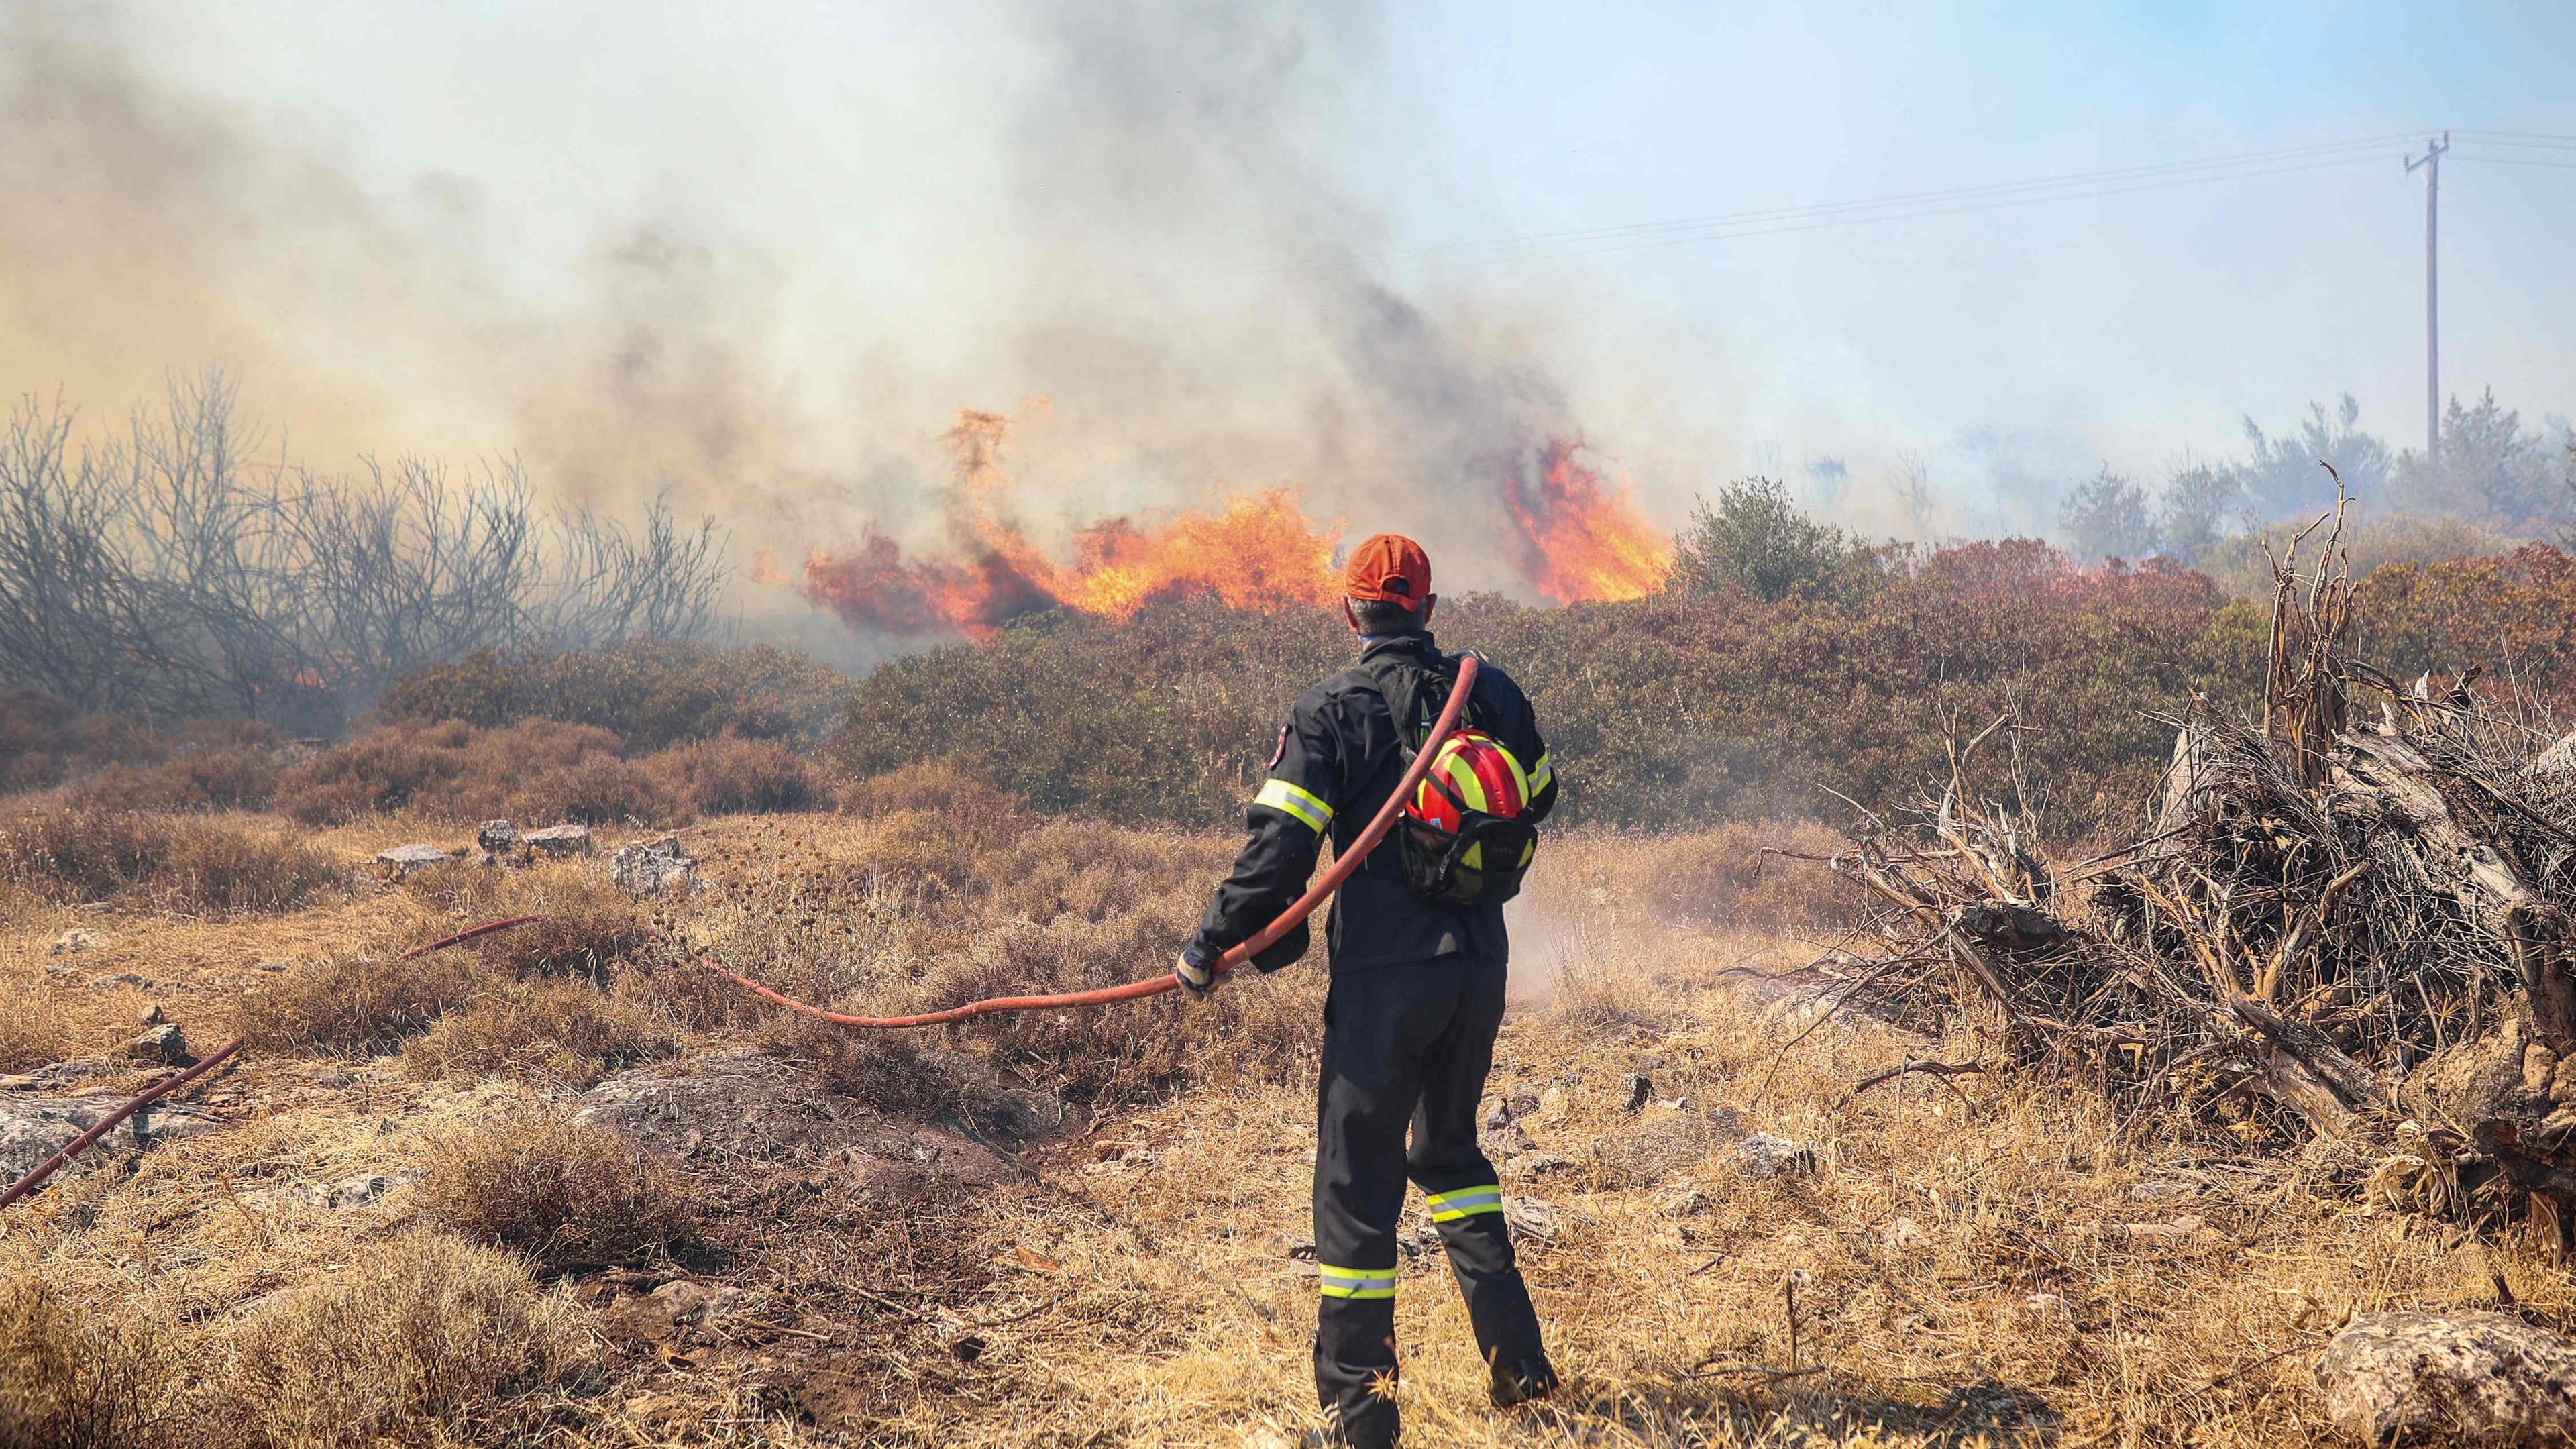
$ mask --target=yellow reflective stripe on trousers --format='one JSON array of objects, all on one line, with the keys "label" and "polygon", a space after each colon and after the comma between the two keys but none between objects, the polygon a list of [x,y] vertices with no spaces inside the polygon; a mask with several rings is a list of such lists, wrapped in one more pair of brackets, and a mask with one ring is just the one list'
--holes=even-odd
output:
[{"label": "yellow reflective stripe on trousers", "polygon": [[1394,1269],[1378,1270],[1342,1268],[1320,1264],[1319,1290],[1322,1296],[1356,1299],[1391,1299],[1395,1292],[1396,1273]]},{"label": "yellow reflective stripe on trousers", "polygon": [[1526,774],[1526,783],[1529,794],[1534,796],[1553,779],[1552,755],[1544,752]]},{"label": "yellow reflective stripe on trousers", "polygon": [[1498,1183],[1457,1189],[1446,1193],[1428,1195],[1425,1202],[1433,1222],[1451,1221],[1477,1214],[1502,1212],[1503,1204]]},{"label": "yellow reflective stripe on trousers", "polygon": [[1300,820],[1320,834],[1326,827],[1334,813],[1333,808],[1318,796],[1288,781],[1274,778],[1264,782],[1253,803],[1257,806],[1265,806],[1279,810]]}]

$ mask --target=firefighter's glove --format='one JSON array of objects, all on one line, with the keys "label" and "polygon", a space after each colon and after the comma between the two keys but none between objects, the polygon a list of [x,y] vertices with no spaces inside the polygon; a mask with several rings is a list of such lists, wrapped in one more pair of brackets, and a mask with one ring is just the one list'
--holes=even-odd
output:
[{"label": "firefighter's glove", "polygon": [[1224,974],[1216,969],[1222,953],[1207,945],[1202,938],[1194,935],[1179,953],[1175,974],[1179,983],[1193,1000],[1204,1000],[1223,983]]}]

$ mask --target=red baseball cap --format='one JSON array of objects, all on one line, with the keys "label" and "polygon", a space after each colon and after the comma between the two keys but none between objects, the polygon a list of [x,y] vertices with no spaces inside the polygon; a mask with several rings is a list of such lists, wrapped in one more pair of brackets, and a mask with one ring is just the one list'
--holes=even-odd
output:
[{"label": "red baseball cap", "polygon": [[1356,547],[1345,568],[1344,592],[1351,599],[1400,603],[1418,611],[1431,589],[1430,563],[1423,549],[1408,537],[1381,533],[1368,538]]}]

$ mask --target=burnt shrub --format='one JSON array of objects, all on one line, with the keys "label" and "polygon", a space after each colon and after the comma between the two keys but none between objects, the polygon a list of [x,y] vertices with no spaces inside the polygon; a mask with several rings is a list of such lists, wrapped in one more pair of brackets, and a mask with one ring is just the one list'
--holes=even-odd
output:
[{"label": "burnt shrub", "polygon": [[26,814],[0,825],[0,877],[46,899],[76,902],[128,896],[158,909],[223,914],[285,911],[344,884],[348,873],[337,858],[305,844],[258,831],[135,812],[60,810]]},{"label": "burnt shrub", "polygon": [[461,723],[398,723],[327,751],[285,772],[277,791],[278,807],[308,825],[337,825],[378,813],[404,813],[423,818],[464,822],[500,817],[546,822],[670,824],[685,818],[685,807],[647,771],[623,758],[624,744],[615,733],[595,726],[533,720],[481,730]]},{"label": "burnt shrub", "polygon": [[701,815],[806,811],[818,802],[821,792],[814,769],[804,757],[782,742],[729,735],[669,749],[651,757],[644,763],[667,790]]},{"label": "burnt shrub", "polygon": [[440,1143],[414,1193],[425,1218],[473,1240],[518,1250],[557,1268],[632,1263],[663,1252],[691,1237],[695,1221],[684,1183],[675,1171],[612,1129],[585,1123],[539,1101],[511,1104],[490,1122]]},{"label": "burnt shrub", "polygon": [[511,652],[486,649],[405,675],[383,694],[377,709],[389,718],[422,722],[459,721],[487,729],[533,718],[587,724],[613,730],[640,751],[729,734],[758,739],[820,739],[832,729],[854,685],[848,676],[799,654],[767,646],[728,648],[692,643],[655,641],[619,645],[596,651]]},{"label": "burnt shrub", "polygon": [[67,798],[73,806],[92,809],[187,811],[261,810],[273,803],[282,773],[276,750],[284,741],[265,725],[193,726],[183,732],[170,757],[149,765],[109,764],[71,790]]}]

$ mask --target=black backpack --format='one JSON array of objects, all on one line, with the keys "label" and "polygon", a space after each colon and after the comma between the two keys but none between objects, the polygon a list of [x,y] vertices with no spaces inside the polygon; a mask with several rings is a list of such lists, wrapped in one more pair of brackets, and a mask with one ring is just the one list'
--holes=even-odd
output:
[{"label": "black backpack", "polygon": [[[1450,782],[1435,773],[1424,776],[1424,785],[1444,795],[1459,815],[1461,826],[1455,833],[1406,815],[1397,826],[1404,877],[1413,895],[1427,905],[1446,908],[1501,904],[1517,895],[1536,852],[1537,826],[1518,816],[1500,816],[1469,809]],[[1456,656],[1442,656],[1428,669],[1399,654],[1390,654],[1361,666],[1385,699],[1395,720],[1401,762],[1409,768],[1455,688],[1459,666]],[[1472,695],[1461,717],[1459,729],[1475,726],[1476,702]]]}]

